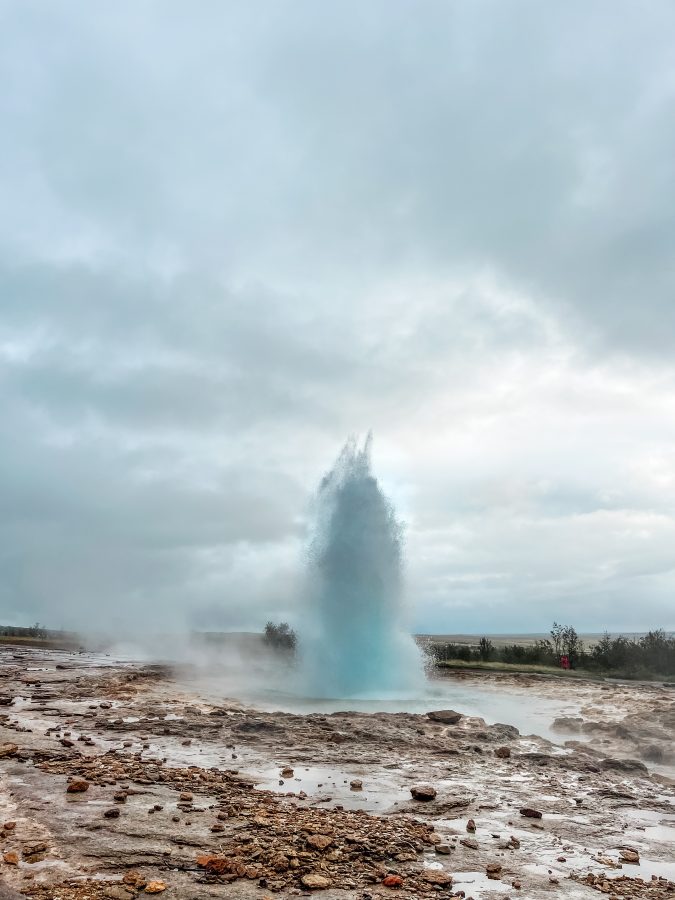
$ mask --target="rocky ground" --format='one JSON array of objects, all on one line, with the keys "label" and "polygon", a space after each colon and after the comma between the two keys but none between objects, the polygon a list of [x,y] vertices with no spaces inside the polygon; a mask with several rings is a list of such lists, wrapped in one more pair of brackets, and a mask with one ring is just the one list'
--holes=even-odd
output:
[{"label": "rocky ground", "polygon": [[[210,703],[164,667],[115,662],[87,655],[3,647],[0,658],[0,898],[28,896],[40,900],[101,900],[159,894],[166,898],[263,897],[319,893],[325,897],[414,897],[429,895],[483,898],[675,897],[675,783],[670,766],[675,719],[675,691],[664,686],[567,683],[564,689],[581,692],[580,714],[558,723],[564,746],[447,710],[427,715],[353,712],[303,715],[259,712],[234,701]],[[518,683],[535,693],[559,690],[550,680],[532,678]]]}]

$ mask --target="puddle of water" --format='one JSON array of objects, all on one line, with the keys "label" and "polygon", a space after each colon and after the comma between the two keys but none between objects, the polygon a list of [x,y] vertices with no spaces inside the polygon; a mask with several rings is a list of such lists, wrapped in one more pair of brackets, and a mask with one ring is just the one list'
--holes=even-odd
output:
[{"label": "puddle of water", "polygon": [[457,872],[453,873],[453,881],[452,890],[455,892],[462,890],[478,899],[485,894],[498,891],[511,890],[511,885],[501,880],[489,880],[484,872],[476,871],[469,871],[467,872]]},{"label": "puddle of water", "polygon": [[675,855],[675,815],[663,811],[628,808],[622,808],[621,815],[626,818],[628,827],[625,832],[626,836],[633,835],[636,841],[644,840],[661,844],[673,844],[673,855]]},{"label": "puddle of water", "polygon": [[654,876],[667,878],[669,880],[675,880],[675,861],[665,861],[655,860],[641,855],[639,864],[632,864],[619,860],[617,853],[608,853],[607,856],[618,861],[622,862],[622,869],[613,870],[618,873],[649,880]]},{"label": "puddle of water", "polygon": [[[484,718],[489,725],[499,722],[515,725],[521,733],[541,736],[559,745],[569,737],[553,731],[550,726],[554,718],[563,715],[578,715],[585,700],[581,695],[578,702],[571,704],[569,699],[538,695],[533,687],[474,682],[466,683],[460,680],[437,678],[428,681],[424,690],[415,695],[342,698],[338,699],[305,697],[282,690],[236,691],[240,700],[266,712],[286,712],[300,714],[353,711],[369,713],[374,712],[397,712],[424,713],[436,709],[452,707],[469,716]],[[227,695],[227,680],[199,677],[198,685],[200,695],[215,702],[221,702]],[[189,680],[183,687],[189,688]]]},{"label": "puddle of water", "polygon": [[[267,790],[282,794],[305,792],[307,804],[319,802],[321,798],[329,798],[332,805],[338,804],[348,808],[383,811],[409,799],[409,791],[393,783],[392,779],[383,778],[382,773],[378,774],[376,783],[370,784],[367,777],[363,778],[358,772],[343,772],[330,767],[300,767],[294,767],[294,776],[290,778],[282,778],[280,768],[251,769],[247,767],[247,774],[261,779],[255,788]],[[350,782],[355,779],[361,779],[363,783],[362,790],[350,788]]]}]

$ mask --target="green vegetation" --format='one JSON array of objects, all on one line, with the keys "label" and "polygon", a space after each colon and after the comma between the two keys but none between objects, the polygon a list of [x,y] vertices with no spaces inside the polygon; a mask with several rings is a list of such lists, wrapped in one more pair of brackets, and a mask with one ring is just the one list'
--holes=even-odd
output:
[{"label": "green vegetation", "polygon": [[264,638],[265,644],[273,650],[277,652],[294,655],[297,645],[297,636],[293,629],[285,621],[276,625],[269,620],[265,627]]},{"label": "green vegetation", "polygon": [[571,672],[630,678],[666,680],[675,676],[675,638],[669,636],[662,630],[651,631],[636,640],[621,636],[612,637],[607,633],[594,645],[586,648],[573,627],[554,623],[548,639],[539,640],[529,645],[513,643],[495,647],[489,638],[482,637],[476,645],[449,643],[432,643],[426,651],[440,665],[453,668],[466,667],[502,670],[536,671],[562,674],[561,659],[567,656]]},{"label": "green vegetation", "polygon": [[64,649],[71,650],[80,648],[80,640],[76,634],[61,630],[48,629],[38,623],[30,627],[8,626],[0,626],[0,644],[10,644],[28,647],[39,647],[47,649]]}]

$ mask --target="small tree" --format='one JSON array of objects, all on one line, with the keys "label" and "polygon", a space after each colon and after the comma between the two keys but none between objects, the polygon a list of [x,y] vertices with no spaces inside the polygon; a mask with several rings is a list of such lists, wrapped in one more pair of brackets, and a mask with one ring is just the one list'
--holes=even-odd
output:
[{"label": "small tree", "polygon": [[482,661],[488,661],[494,656],[494,646],[490,639],[486,637],[481,637],[479,643],[479,654]]},{"label": "small tree", "polygon": [[550,633],[552,641],[553,649],[556,660],[559,660],[562,653],[563,636],[564,626],[557,624],[559,623],[554,622]]},{"label": "small tree", "polygon": [[297,636],[293,629],[285,622],[275,624],[269,620],[265,627],[264,638],[265,643],[272,649],[279,652],[295,653],[297,642]]},{"label": "small tree", "polygon": [[576,665],[583,651],[583,644],[573,626],[565,626],[562,630],[562,647],[564,654],[568,656],[571,667]]}]

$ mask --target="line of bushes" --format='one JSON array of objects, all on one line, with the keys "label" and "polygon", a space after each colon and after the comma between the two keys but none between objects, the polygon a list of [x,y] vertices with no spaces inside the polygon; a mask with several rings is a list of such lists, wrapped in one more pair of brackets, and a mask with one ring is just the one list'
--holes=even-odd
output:
[{"label": "line of bushes", "polygon": [[482,637],[477,645],[449,643],[435,643],[430,645],[428,652],[435,661],[459,660],[469,662],[499,662],[513,664],[560,666],[562,657],[567,657],[571,667],[602,673],[620,673],[630,677],[671,676],[675,675],[675,638],[668,636],[663,629],[654,630],[638,638],[630,639],[621,635],[612,637],[607,631],[598,642],[586,647],[572,626],[562,626],[554,623],[548,639],[539,640],[530,645],[512,643],[496,647],[488,637]]}]

